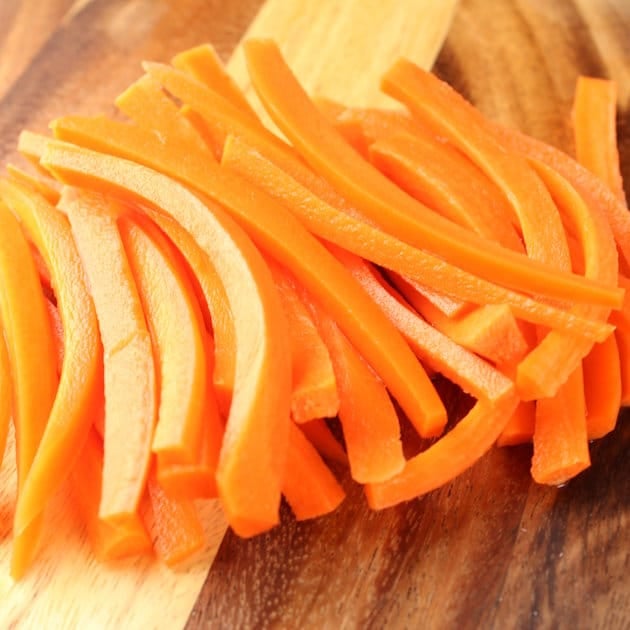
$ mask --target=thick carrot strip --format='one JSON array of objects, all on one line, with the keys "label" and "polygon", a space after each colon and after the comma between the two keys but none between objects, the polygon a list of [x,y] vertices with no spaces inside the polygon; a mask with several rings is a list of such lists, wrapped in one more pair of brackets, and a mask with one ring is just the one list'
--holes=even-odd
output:
[{"label": "thick carrot strip", "polygon": [[300,428],[302,432],[323,457],[339,463],[347,465],[348,459],[345,451],[328,426],[325,419],[315,419],[301,425]]},{"label": "thick carrot strip", "polygon": [[99,507],[102,489],[103,462],[104,458],[102,441],[96,430],[91,429],[83,446],[79,451],[77,461],[69,476],[82,520],[85,524],[90,542],[97,558],[106,561],[151,552],[151,540],[143,522],[139,519],[115,526],[108,524],[99,518]]},{"label": "thick carrot strip", "polygon": [[226,70],[214,48],[208,44],[204,44],[184,51],[172,58],[171,62],[174,67],[185,72],[221,96],[244,113],[249,113],[253,119],[258,120],[256,115],[242,92]]},{"label": "thick carrot strip", "polygon": [[535,401],[521,401],[516,408],[497,440],[497,446],[509,446],[527,443],[531,443],[535,428],[536,405]]},{"label": "thick carrot strip", "polygon": [[489,179],[471,162],[453,147],[427,134],[415,136],[396,136],[379,141],[370,147],[370,157],[373,164],[393,181],[416,199],[452,221],[502,245],[516,251],[523,251],[523,245],[517,232],[509,219],[510,212],[505,199]]},{"label": "thick carrot strip", "polygon": [[175,499],[167,495],[157,482],[155,475],[151,474],[148,479],[147,485],[150,508],[146,517],[146,521],[153,543],[153,547],[158,558],[170,567],[176,566],[182,562],[188,560],[203,548],[205,543],[205,533],[196,506],[192,501]]},{"label": "thick carrot strip", "polygon": [[3,330],[0,326],[0,427],[0,464],[4,455],[11,418],[12,406],[12,389],[11,370],[7,347]]},{"label": "thick carrot strip", "polygon": [[554,271],[523,256],[477,237],[437,215],[407,195],[351,149],[319,113],[288,68],[275,44],[267,40],[248,40],[245,48],[251,80],[272,118],[316,172],[320,172],[364,214],[404,241],[433,252],[452,263],[464,267],[479,276],[511,288],[561,299],[618,306],[622,297],[621,292],[572,274]]},{"label": "thick carrot strip", "polygon": [[277,524],[289,421],[290,369],[285,331],[286,323],[271,275],[262,257],[247,236],[229,216],[215,207],[211,209],[179,184],[147,168],[127,161],[82,149],[50,143],[42,162],[65,182],[114,193],[146,204],[171,216],[190,232],[213,261],[225,288],[234,318],[237,342],[235,386],[217,473],[217,483],[222,504],[231,525],[238,534],[248,537]]},{"label": "thick carrot strip", "polygon": [[304,520],[328,514],[336,509],[345,497],[345,492],[315,448],[295,424],[291,423],[289,434],[289,441],[286,470],[283,486],[283,493],[297,520]]},{"label": "thick carrot strip", "polygon": [[115,527],[134,527],[139,518],[138,507],[143,494],[150,461],[151,445],[157,412],[156,371],[150,335],[146,324],[142,305],[117,226],[118,216],[126,211],[123,207],[95,193],[75,191],[64,193],[60,205],[67,214],[89,283],[96,311],[104,353],[105,427],[105,452],[102,493],[99,514],[103,521]]},{"label": "thick carrot strip", "polygon": [[579,76],[577,81],[572,114],[574,131],[576,156],[577,161],[608,185],[611,190],[623,204],[626,200],[620,168],[616,134],[617,85],[614,81],[583,76]]},{"label": "thick carrot strip", "polygon": [[584,397],[584,387],[582,369],[580,364],[566,382],[558,391],[554,397],[538,400],[536,404],[536,420],[533,438],[534,450],[532,461],[531,473],[534,480],[539,483],[557,485],[564,483],[590,465],[586,427],[586,411]]},{"label": "thick carrot strip", "polygon": [[60,197],[59,191],[53,186],[51,182],[46,182],[39,178],[30,174],[11,164],[7,164],[7,173],[10,180],[27,187],[40,194],[50,203],[55,206],[58,202]]},{"label": "thick carrot strip", "polygon": [[[434,287],[441,292],[449,293],[465,300],[509,305],[517,316],[529,321],[580,334],[568,321],[566,313],[542,303],[485,281],[405,243],[337,209],[312,193],[241,140],[231,136],[226,143],[221,164],[237,172],[285,205],[316,235],[340,247],[380,265]],[[596,335],[599,340],[611,332],[608,326],[600,322],[594,326],[604,335]]]},{"label": "thick carrot strip", "polygon": [[[81,129],[78,136],[83,144],[100,146],[121,156],[142,162],[186,183],[225,207],[245,226],[249,234],[260,248],[294,274],[303,285],[316,294],[363,356],[374,367],[414,424],[428,435],[438,433],[446,422],[446,413],[422,367],[396,330],[339,263],[291,214],[271,198],[228,171],[204,160],[194,160],[191,152],[182,157],[139,128],[98,119],[98,128],[92,128],[89,121],[74,119]],[[74,137],[72,125],[66,126],[64,118],[55,124],[55,133]],[[73,156],[89,152],[68,146],[55,145],[72,162]]]},{"label": "thick carrot strip", "polygon": [[619,353],[615,335],[611,335],[607,340],[594,346],[583,362],[584,384],[587,430],[589,439],[601,438],[615,428],[620,407],[622,394]]},{"label": "thick carrot strip", "polygon": [[[16,436],[16,451],[18,482],[18,500],[22,493],[35,457],[52,408],[57,388],[56,357],[54,339],[46,310],[45,299],[27,241],[18,222],[9,209],[0,200],[0,220],[2,231],[0,237],[0,313],[7,346],[12,382],[13,418]],[[13,549],[11,561],[11,575],[16,579],[22,577],[30,564],[36,551],[42,520],[40,515],[30,522],[27,527],[14,532]]]},{"label": "thick carrot strip", "polygon": [[[62,330],[53,335],[57,339],[61,333],[61,351],[63,359],[57,392],[44,433],[17,501],[14,524],[15,530],[19,533],[41,512],[62,482],[67,478],[92,423],[96,405],[102,397],[103,379],[103,356],[95,309],[90,295],[81,261],[67,218],[41,196],[16,184],[0,180],[0,196],[21,221],[23,227],[42,254],[51,273]],[[59,344],[55,342],[56,356],[59,352]]]},{"label": "thick carrot strip", "polygon": [[320,333],[329,350],[333,365],[340,401],[338,414],[343,431],[351,474],[354,480],[360,483],[366,483],[386,480],[402,470],[405,462],[401,442],[399,421],[394,407],[383,384],[348,341],[330,316],[302,291],[302,297],[307,304],[316,322]]},{"label": "thick carrot strip", "polygon": [[317,330],[305,306],[300,299],[292,284],[278,266],[271,262],[270,266],[288,322],[291,352],[292,378],[291,413],[295,422],[302,423],[320,417],[335,417],[339,409],[339,401],[333,368],[329,353]]},{"label": "thick carrot strip", "polygon": [[466,392],[478,398],[483,398],[494,401],[504,396],[513,394],[513,383],[490,365],[458,345],[416,315],[376,278],[375,272],[366,262],[355,256],[336,249],[335,254],[351,272],[361,285],[404,335],[414,352],[434,370],[444,375],[457,384]]},{"label": "thick carrot strip", "polygon": [[187,463],[194,461],[201,432],[204,390],[206,386],[206,362],[201,329],[203,325],[200,310],[190,283],[178,268],[164,243],[165,239],[157,229],[150,231],[138,226],[131,216],[120,218],[118,225],[127,258],[136,284],[151,337],[156,366],[156,378],[158,385],[158,417],[153,436],[152,452],[164,454],[171,459]]},{"label": "thick carrot strip", "polygon": [[365,490],[368,503],[373,509],[382,509],[413,498],[437,488],[450,481],[470,467],[491,448],[508,421],[517,403],[517,397],[509,396],[501,400],[499,404],[492,404],[485,401],[478,401],[467,415],[448,433],[419,454],[408,460],[403,471],[398,475],[383,483],[366,485]]}]

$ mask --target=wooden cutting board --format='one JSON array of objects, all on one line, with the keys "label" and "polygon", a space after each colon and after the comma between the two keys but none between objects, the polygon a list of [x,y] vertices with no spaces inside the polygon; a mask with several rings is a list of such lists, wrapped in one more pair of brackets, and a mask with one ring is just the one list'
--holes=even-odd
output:
[{"label": "wooden cutting board", "polygon": [[[266,535],[246,542],[225,531],[220,513],[208,503],[208,547],[194,565],[175,574],[145,560],[106,567],[94,564],[75,526],[77,516],[62,508],[68,496],[62,492],[50,514],[51,525],[37,568],[18,586],[5,577],[13,499],[13,472],[9,455],[0,472],[0,627],[47,628],[307,627],[512,628],[630,628],[630,467],[628,460],[630,425],[622,416],[617,431],[592,447],[593,467],[563,489],[535,487],[528,477],[530,449],[496,450],[451,485],[424,498],[380,514],[369,513],[359,491],[348,486],[349,498],[335,515],[315,522],[296,524],[284,511],[282,527]],[[46,0],[0,0],[0,161],[16,160],[15,143],[19,129],[44,130],[49,120],[60,114],[110,112],[112,99],[138,75],[141,59],[166,60],[185,47],[210,40],[227,61],[246,30],[278,39],[300,79],[310,90],[355,104],[386,103],[377,91],[378,76],[401,53],[429,67],[440,50],[435,69],[489,115],[571,150],[568,114],[577,73],[610,76],[619,82],[621,107],[619,127],[624,174],[630,182],[630,4],[625,0],[589,0],[554,2],[543,0],[303,0],[229,0]],[[229,67],[245,88],[246,74],[237,49]]]}]

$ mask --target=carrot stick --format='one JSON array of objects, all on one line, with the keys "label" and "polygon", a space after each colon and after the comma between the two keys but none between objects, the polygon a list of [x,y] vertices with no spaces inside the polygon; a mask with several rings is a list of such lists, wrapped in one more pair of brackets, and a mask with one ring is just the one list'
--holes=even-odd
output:
[{"label": "carrot stick", "polygon": [[615,336],[618,350],[620,366],[621,392],[621,405],[626,406],[630,403],[630,290],[630,280],[624,275],[620,273],[618,279],[619,286],[623,287],[626,291],[623,308],[612,313],[609,320],[615,327]]},{"label": "carrot stick", "polygon": [[509,446],[522,444],[531,442],[535,429],[536,401],[521,401],[516,408],[497,440],[497,446]]},{"label": "carrot stick", "polygon": [[284,495],[298,521],[313,518],[327,514],[335,510],[345,497],[345,492],[315,448],[304,435],[299,427],[292,423],[290,426],[287,464],[283,488]]},{"label": "carrot stick", "polygon": [[61,351],[62,360],[58,389],[44,432],[18,498],[14,520],[15,532],[20,533],[42,512],[54,493],[68,476],[93,421],[96,406],[102,397],[103,379],[103,356],[95,309],[87,285],[82,265],[67,218],[40,195],[16,184],[0,180],[0,196],[19,218],[24,229],[42,254],[50,271],[55,289],[61,327],[54,335],[54,339],[61,337],[61,344],[55,342],[56,358]]},{"label": "carrot stick", "polygon": [[[422,367],[396,330],[338,262],[290,213],[272,199],[228,171],[204,160],[197,162],[189,151],[185,159],[159,142],[151,143],[151,135],[128,125],[117,125],[111,120],[105,128],[103,120],[98,120],[99,129],[90,126],[91,121],[74,120],[80,127],[79,136],[83,144],[105,146],[110,152],[145,163],[183,181],[224,206],[243,224],[260,249],[294,273],[300,282],[318,297],[340,325],[343,331],[371,365],[375,366],[384,382],[415,425],[429,434],[439,433],[446,420],[445,411]],[[54,145],[72,162],[72,156],[90,153],[67,144]],[[72,127],[62,119],[55,123],[56,133],[72,135]],[[537,310],[547,311],[547,307],[532,302]],[[84,176],[77,175],[78,181],[84,181]]]},{"label": "carrot stick", "polygon": [[317,324],[318,329],[330,353],[339,393],[339,417],[343,431],[351,474],[354,480],[360,483],[366,483],[386,480],[402,470],[404,461],[398,417],[386,390],[383,384],[348,341],[329,315],[302,290],[301,296],[308,306]]},{"label": "carrot stick", "polygon": [[343,447],[335,437],[327,424],[325,419],[320,418],[301,424],[300,427],[301,431],[323,457],[339,463],[347,465],[348,459]]},{"label": "carrot stick", "polygon": [[150,206],[171,216],[190,232],[214,263],[225,288],[233,315],[238,343],[234,393],[217,472],[217,483],[222,504],[231,525],[240,536],[251,536],[277,524],[289,419],[290,371],[285,335],[286,323],[271,275],[262,257],[241,229],[216,206],[211,209],[184,188],[163,175],[131,162],[82,149],[51,143],[43,157],[43,164],[66,182],[114,193]]},{"label": "carrot stick", "polygon": [[134,527],[139,518],[138,507],[143,494],[150,461],[151,446],[157,410],[155,365],[150,335],[146,325],[142,305],[117,226],[118,215],[126,211],[123,207],[95,193],[74,191],[63,194],[61,204],[68,217],[90,286],[98,320],[104,355],[105,423],[105,452],[102,493],[99,514],[103,521],[115,527]]},{"label": "carrot stick", "polygon": [[184,72],[221,96],[242,112],[250,114],[257,121],[257,117],[248,101],[232,78],[226,70],[215,50],[210,44],[204,44],[184,51],[172,58],[171,63],[174,67]]},{"label": "carrot stick", "polygon": [[156,367],[156,381],[158,385],[158,417],[152,441],[152,452],[165,454],[172,460],[188,463],[194,461],[201,432],[204,390],[206,386],[206,362],[201,331],[202,321],[200,310],[190,283],[178,268],[157,228],[150,230],[138,226],[131,216],[120,218],[118,225],[127,258],[141,301],[151,338]]},{"label": "carrot stick", "polygon": [[[368,260],[409,277],[414,277],[423,283],[465,300],[509,305],[516,315],[528,321],[578,333],[572,324],[567,325],[566,313],[542,303],[490,283],[450,265],[383,232],[335,208],[313,194],[242,141],[231,136],[226,143],[221,164],[229,167],[284,204],[317,236]],[[598,323],[603,338],[610,333],[610,328],[602,323]]]},{"label": "carrot stick", "polygon": [[46,182],[39,178],[30,174],[11,164],[6,165],[9,180],[27,187],[43,196],[50,204],[55,205],[59,202],[60,195],[59,191],[55,188],[51,182]]},{"label": "carrot stick", "polygon": [[18,140],[18,151],[27,159],[43,174],[49,176],[49,174],[41,166],[39,161],[45,147],[50,138],[44,135],[28,131],[27,129],[20,132]]},{"label": "carrot stick", "polygon": [[550,297],[618,306],[622,297],[619,291],[568,273],[556,272],[521,255],[476,237],[432,212],[405,194],[353,151],[318,112],[286,65],[277,47],[270,40],[249,40],[245,46],[251,81],[275,122],[316,172],[320,172],[364,214],[406,242],[433,252],[452,263],[464,267],[479,276],[517,290],[543,294]]},{"label": "carrot stick", "polygon": [[[18,502],[21,496],[48,420],[54,401],[58,384],[54,340],[45,305],[45,300],[28,244],[16,219],[6,206],[0,200],[0,222],[3,226],[0,238],[0,312],[7,348],[12,380],[13,419],[15,428],[18,484]],[[11,575],[16,579],[22,577],[28,568],[35,554],[42,522],[41,515],[30,522],[27,527],[14,531],[13,548],[11,562]]]},{"label": "carrot stick", "polygon": [[292,284],[278,266],[271,262],[270,267],[288,321],[291,352],[292,376],[291,415],[296,422],[301,423],[320,417],[335,417],[339,409],[339,401],[333,368],[329,354],[306,307],[299,298]]},{"label": "carrot stick", "polygon": [[365,485],[365,491],[368,503],[372,509],[382,509],[416,497],[444,485],[473,465],[494,443],[509,419],[517,403],[515,395],[503,398],[498,404],[491,404],[485,401],[478,401],[467,415],[449,432],[425,450],[408,460],[402,472],[384,483]]},{"label": "carrot stick", "polygon": [[577,161],[608,185],[620,202],[625,204],[626,200],[620,168],[616,134],[617,85],[614,81],[580,76],[577,81],[572,114],[574,131],[576,156]]}]

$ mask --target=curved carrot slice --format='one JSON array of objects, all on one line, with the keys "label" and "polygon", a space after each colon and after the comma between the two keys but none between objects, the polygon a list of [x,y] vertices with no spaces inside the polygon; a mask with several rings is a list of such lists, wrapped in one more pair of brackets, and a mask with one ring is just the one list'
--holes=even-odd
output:
[{"label": "curved carrot slice", "polygon": [[[45,300],[28,244],[16,219],[0,200],[0,222],[2,226],[0,237],[0,312],[6,341],[13,388],[13,417],[16,435],[16,450],[18,481],[18,500],[21,495],[47,423],[57,390],[56,358],[54,340],[45,305]],[[26,528],[15,532],[11,565],[11,575],[18,580],[28,568],[36,551],[42,520],[40,515],[30,522]]]},{"label": "curved carrot slice", "polygon": [[305,305],[301,301],[292,284],[274,262],[269,263],[270,268],[284,308],[288,323],[291,350],[292,378],[291,413],[295,422],[302,423],[320,417],[335,417],[339,409],[339,400],[333,368],[329,353],[312,320]]},{"label": "curved carrot slice", "polygon": [[4,333],[0,325],[0,425],[0,458],[3,458],[11,419],[12,403],[12,387],[10,363]]},{"label": "curved carrot slice", "polygon": [[383,483],[366,485],[365,491],[369,506],[374,509],[382,509],[413,498],[437,488],[451,480],[474,464],[494,443],[506,424],[517,403],[516,396],[508,396],[495,405],[484,401],[478,401],[471,410],[454,428],[424,451],[408,460],[403,471],[398,475]]},{"label": "curved carrot slice", "polygon": [[295,424],[291,423],[290,428],[286,470],[283,486],[283,493],[297,520],[304,520],[328,514],[336,509],[346,496],[343,489],[314,447]]},{"label": "curved carrot slice", "polygon": [[611,190],[622,203],[626,202],[622,178],[619,166],[619,155],[616,136],[617,85],[614,81],[583,76],[579,76],[577,81],[573,107],[573,120],[576,156],[577,161],[608,185]]},{"label": "curved carrot slice", "polygon": [[214,48],[208,44],[204,44],[184,51],[172,58],[171,62],[174,67],[185,72],[224,98],[244,113],[248,113],[257,121],[257,117],[244,95],[224,67]]},{"label": "curved carrot slice", "polygon": [[401,471],[405,463],[401,442],[399,421],[393,405],[383,384],[348,341],[331,317],[312,300],[304,291],[300,292],[315,320],[319,331],[330,352],[339,394],[339,417],[343,431],[351,474],[354,480],[360,483],[383,481]]},{"label": "curved carrot slice", "polygon": [[138,508],[144,489],[150,461],[151,445],[157,412],[156,385],[156,372],[150,336],[146,324],[141,302],[117,226],[117,218],[125,209],[100,195],[83,191],[66,192],[60,203],[68,217],[89,283],[96,310],[104,353],[105,425],[105,452],[102,493],[99,511],[100,518],[111,526],[125,528],[139,520]]},{"label": "curved carrot slice", "polygon": [[127,258],[136,284],[151,337],[156,366],[156,378],[158,385],[158,417],[153,436],[152,452],[164,454],[171,459],[190,464],[195,458],[202,427],[203,396],[206,383],[206,361],[201,333],[202,320],[200,310],[186,277],[181,274],[162,243],[155,239],[157,234],[145,231],[133,222],[133,217],[123,217],[117,222]]},{"label": "curved carrot slice", "polygon": [[622,297],[621,292],[569,273],[556,272],[521,255],[473,236],[467,231],[438,216],[404,193],[349,147],[317,110],[286,65],[276,45],[268,40],[249,40],[245,46],[251,80],[265,106],[276,123],[316,172],[320,172],[364,214],[406,242],[433,252],[452,263],[464,267],[479,276],[514,289],[561,299],[618,306]]},{"label": "curved carrot slice", "polygon": [[[231,136],[225,144],[222,164],[242,175],[289,208],[314,234],[342,248],[387,268],[416,279],[426,285],[430,284],[442,292],[447,292],[465,300],[509,305],[517,316],[527,320],[578,334],[587,333],[580,323],[574,328],[575,320],[564,312],[483,280],[445,262],[337,209],[312,193],[241,140]],[[610,333],[610,328],[601,322],[594,325],[601,330],[595,337],[602,339]]]},{"label": "curved carrot slice", "polygon": [[230,524],[239,535],[251,536],[277,524],[289,420],[290,370],[285,334],[286,323],[270,273],[261,256],[244,232],[224,213],[217,208],[211,210],[187,190],[163,175],[131,162],[82,149],[50,143],[43,158],[43,164],[65,182],[115,193],[151,206],[170,215],[192,234],[213,261],[225,288],[234,318],[237,342],[237,359],[234,393],[217,472],[217,483],[221,500]]},{"label": "curved carrot slice", "polygon": [[339,463],[347,465],[348,459],[345,451],[328,426],[325,419],[320,418],[301,424],[300,428],[302,432],[323,457]]},{"label": "curved carrot slice", "polygon": [[0,196],[20,219],[23,227],[44,257],[52,276],[62,328],[62,365],[57,392],[44,433],[17,501],[14,524],[17,533],[21,532],[44,508],[57,489],[67,477],[91,426],[96,405],[101,403],[103,383],[103,356],[95,308],[89,293],[82,265],[67,218],[42,197],[15,184],[0,180]]},{"label": "curved carrot slice", "polygon": [[[363,356],[374,367],[414,424],[428,435],[441,431],[446,421],[446,413],[424,370],[396,330],[339,263],[291,214],[271,198],[228,171],[204,160],[196,160],[190,151],[185,157],[168,149],[141,129],[100,119],[95,120],[96,128],[90,125],[91,121],[76,119],[67,126],[64,118],[55,123],[55,133],[74,137],[73,128],[80,127],[77,136],[84,145],[102,147],[106,150],[151,166],[186,183],[225,207],[244,225],[257,245],[293,273],[303,285],[316,294]],[[83,150],[62,143],[55,146],[69,158]],[[536,310],[547,311],[547,307],[535,306]],[[434,262],[425,268],[432,268]],[[380,249],[380,243],[374,249]]]},{"label": "curved carrot slice", "polygon": [[335,254],[351,272],[361,285],[404,335],[414,352],[433,369],[442,374],[458,385],[466,392],[476,397],[494,401],[508,394],[512,394],[513,382],[483,360],[461,347],[420,318],[378,280],[374,270],[368,264],[351,254],[336,249]]},{"label": "curved carrot slice", "polygon": [[7,164],[7,172],[10,180],[16,183],[27,187],[43,196],[50,204],[55,205],[59,202],[60,195],[59,191],[50,184],[26,172],[11,164]]}]

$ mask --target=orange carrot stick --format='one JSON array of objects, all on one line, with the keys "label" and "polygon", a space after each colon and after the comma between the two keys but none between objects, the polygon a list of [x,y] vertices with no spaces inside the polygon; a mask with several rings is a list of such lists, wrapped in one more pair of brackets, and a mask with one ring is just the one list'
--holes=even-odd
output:
[{"label": "orange carrot stick", "polygon": [[55,188],[53,181],[46,182],[39,178],[30,174],[11,164],[7,164],[8,178],[15,183],[23,185],[40,194],[52,205],[56,205],[59,201],[60,195],[59,191]]},{"label": "orange carrot stick", "polygon": [[74,191],[65,193],[60,203],[68,217],[90,286],[98,320],[104,355],[105,423],[105,452],[102,493],[99,514],[103,521],[115,527],[132,528],[139,519],[138,510],[140,500],[143,494],[150,461],[151,446],[157,410],[155,366],[150,335],[147,328],[141,302],[117,226],[118,216],[126,210],[118,204],[94,193]]},{"label": "orange carrot stick", "polygon": [[[21,495],[47,423],[57,390],[56,358],[54,340],[45,305],[45,300],[28,244],[16,219],[0,200],[0,222],[2,226],[0,237],[0,313],[6,341],[12,380],[13,418],[16,436],[16,451],[18,482],[18,500]],[[30,522],[27,527],[14,532],[11,574],[16,580],[22,577],[29,566],[36,551],[42,520],[40,515]]]},{"label": "orange carrot stick", "polygon": [[133,222],[133,216],[120,218],[118,225],[127,258],[136,284],[151,337],[156,366],[156,379],[158,386],[158,417],[152,441],[152,452],[165,454],[172,460],[178,460],[182,463],[191,463],[195,458],[202,429],[203,398],[206,385],[206,362],[201,331],[202,317],[190,283],[180,271],[164,243],[165,239],[157,229],[146,231]]},{"label": "orange carrot stick", "polygon": [[345,492],[315,448],[304,435],[299,427],[292,423],[289,432],[289,442],[286,471],[283,486],[283,493],[297,520],[304,520],[328,514],[336,509],[345,497]]},{"label": "orange carrot stick", "polygon": [[302,432],[323,457],[339,463],[347,465],[348,459],[345,451],[328,426],[325,419],[319,418],[302,424],[300,428]]},{"label": "orange carrot stick", "polygon": [[621,310],[613,312],[610,317],[610,321],[615,327],[615,336],[618,350],[620,366],[621,392],[621,405],[626,406],[630,403],[630,280],[625,275],[619,274],[618,281],[620,286],[626,290],[623,308]]},{"label": "orange carrot stick", "polygon": [[452,263],[466,268],[476,275],[520,291],[528,291],[550,297],[619,306],[622,297],[619,291],[568,273],[556,272],[521,255],[476,237],[432,212],[405,194],[353,151],[319,113],[286,65],[276,45],[268,40],[249,40],[245,46],[251,81],[275,122],[314,169],[321,173],[365,215],[408,243],[435,253]]},{"label": "orange carrot stick", "polygon": [[95,308],[90,296],[81,262],[67,218],[41,196],[18,185],[0,180],[0,196],[20,219],[23,227],[42,254],[51,273],[61,324],[61,352],[63,358],[56,397],[38,448],[18,498],[14,520],[15,531],[19,533],[42,511],[57,489],[67,477],[92,424],[95,408],[102,396],[103,378],[103,356]]},{"label": "orange carrot stick", "polygon": [[290,368],[285,335],[286,323],[271,275],[262,257],[245,234],[227,215],[214,206],[211,210],[183,187],[164,176],[142,166],[116,158],[73,147],[50,143],[43,158],[44,165],[64,181],[122,195],[128,199],[138,200],[171,216],[190,232],[213,261],[225,288],[233,315],[238,343],[234,394],[217,472],[217,483],[222,504],[231,525],[240,536],[251,536],[277,524],[289,420]]},{"label": "orange carrot stick", "polygon": [[531,442],[535,429],[535,425],[536,405],[535,401],[521,401],[516,408],[497,440],[497,446],[509,446],[522,444]]}]

